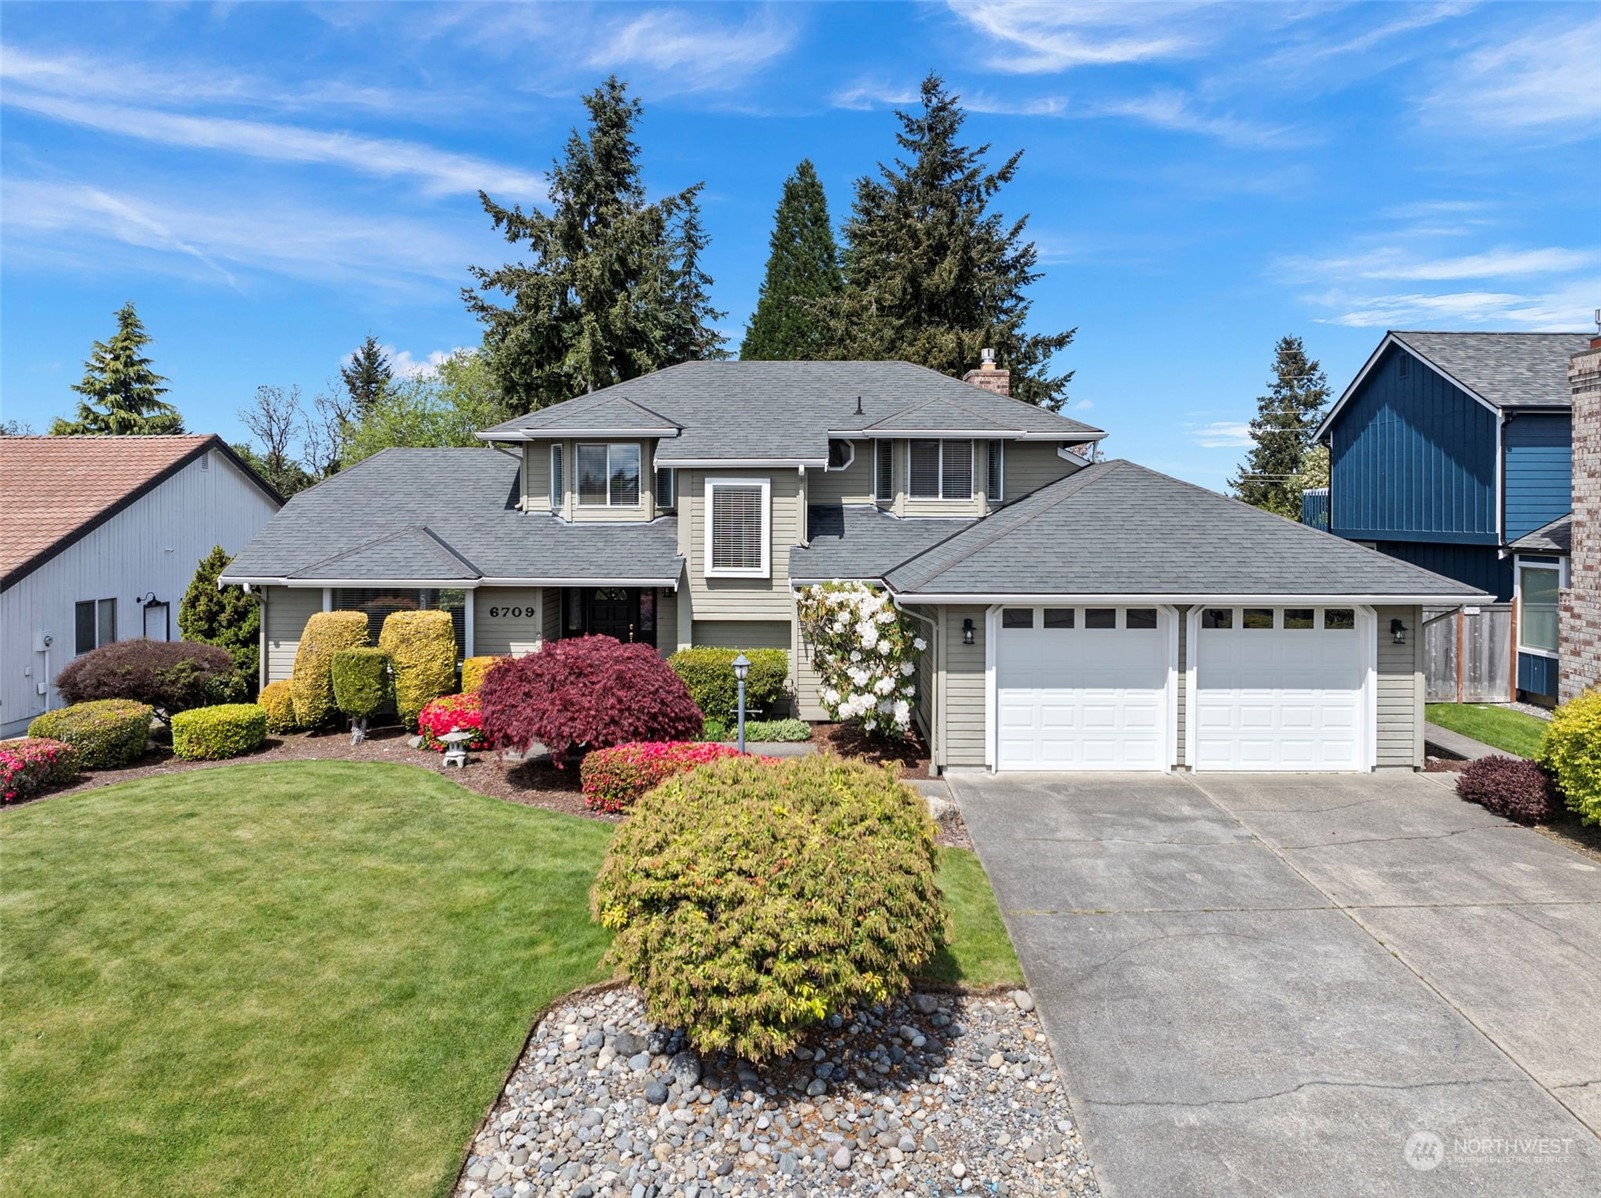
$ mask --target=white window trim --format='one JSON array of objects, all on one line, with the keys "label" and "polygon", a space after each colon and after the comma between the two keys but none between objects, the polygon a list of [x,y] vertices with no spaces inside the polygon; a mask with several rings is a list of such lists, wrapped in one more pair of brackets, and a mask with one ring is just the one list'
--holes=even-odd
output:
[{"label": "white window trim", "polygon": [[[873,451],[874,497],[875,503],[892,503],[895,498],[894,475],[894,441],[875,442]],[[878,444],[890,445],[889,460],[889,477],[885,480],[881,475]],[[887,482],[887,486],[880,485]]]},{"label": "white window trim", "polygon": [[[578,507],[591,509],[609,507],[638,509],[643,506],[645,493],[645,472],[648,464],[644,444],[627,441],[585,441],[573,443],[573,469],[575,502]],[[610,463],[610,454],[613,449],[633,445],[638,453],[638,498],[632,503],[612,503],[610,481],[612,474]],[[607,451],[607,485],[605,502],[586,502],[582,496],[579,462],[580,450],[585,447],[592,447],[603,444]]]},{"label": "white window trim", "polygon": [[969,492],[967,496],[949,497],[944,494],[944,447],[948,442],[962,440],[957,438],[915,438],[915,440],[933,440],[939,447],[937,458],[938,496],[916,495],[912,494],[911,453],[911,440],[908,444],[907,499],[920,502],[940,502],[971,503],[978,491],[976,485],[976,440],[966,440],[969,450]]},{"label": "white window trim", "polygon": [[842,437],[829,437],[830,442],[841,441],[846,444],[848,452],[847,460],[840,466],[825,466],[825,472],[835,472],[849,469],[854,463],[856,455],[855,444],[853,440]]},{"label": "white window trim", "polygon": [[[1514,556],[1515,595],[1517,606],[1517,652],[1554,660],[1560,659],[1560,591],[1568,585],[1566,558],[1555,561],[1537,560],[1527,560],[1520,556]],[[1541,569],[1556,573],[1558,585],[1559,647],[1555,650],[1525,645],[1523,638],[1526,625],[1524,617],[1524,604],[1521,573],[1526,569]]]},{"label": "white window trim", "polygon": [[[758,479],[731,477],[707,477],[704,481],[704,542],[703,575],[708,578],[769,578],[771,573],[771,480],[766,478]],[[761,495],[761,565],[757,568],[718,568],[713,566],[713,491],[721,487],[734,488],[760,488]]]}]

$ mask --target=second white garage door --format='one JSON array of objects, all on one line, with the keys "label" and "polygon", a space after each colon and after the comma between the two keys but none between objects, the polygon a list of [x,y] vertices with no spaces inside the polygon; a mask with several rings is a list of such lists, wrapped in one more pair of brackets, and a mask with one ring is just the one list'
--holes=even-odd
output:
[{"label": "second white garage door", "polygon": [[1367,769],[1368,717],[1365,699],[1366,660],[1357,628],[1370,628],[1355,608],[1203,608],[1195,625],[1196,683],[1193,763],[1197,770],[1353,771]]},{"label": "second white garage door", "polygon": [[996,632],[996,768],[1002,770],[1163,770],[1169,767],[1169,691],[1174,639],[1169,632],[1170,613],[1158,608],[1099,608],[1003,607]]}]

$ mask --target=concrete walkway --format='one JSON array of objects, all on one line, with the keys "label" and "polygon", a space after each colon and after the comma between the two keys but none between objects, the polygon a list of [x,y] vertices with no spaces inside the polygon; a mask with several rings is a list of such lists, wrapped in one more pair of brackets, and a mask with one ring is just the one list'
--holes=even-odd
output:
[{"label": "concrete walkway", "polygon": [[1506,751],[1432,723],[1425,722],[1425,744],[1437,756],[1447,756],[1462,760],[1473,760],[1492,755],[1507,756]]},{"label": "concrete walkway", "polygon": [[1601,866],[1455,798],[1447,784],[1423,775],[951,776],[951,785],[994,886],[1061,1065],[1104,1193],[1119,1198],[1195,1195],[1543,1195],[1594,1198],[1601,1186]]}]

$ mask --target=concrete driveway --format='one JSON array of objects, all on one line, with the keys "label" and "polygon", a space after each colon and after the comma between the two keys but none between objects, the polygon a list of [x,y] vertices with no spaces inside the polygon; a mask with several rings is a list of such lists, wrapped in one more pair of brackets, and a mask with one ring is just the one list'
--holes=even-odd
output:
[{"label": "concrete driveway", "polygon": [[997,895],[1056,1051],[1104,1193],[1122,1198],[1191,1195],[1599,1195],[1601,1182],[1601,864],[1456,799],[1448,780],[1426,775],[952,775],[950,781]]}]

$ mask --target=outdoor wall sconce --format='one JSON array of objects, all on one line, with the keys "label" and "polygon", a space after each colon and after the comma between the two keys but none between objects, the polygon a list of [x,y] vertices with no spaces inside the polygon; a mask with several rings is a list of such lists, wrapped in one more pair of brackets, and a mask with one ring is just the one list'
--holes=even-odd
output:
[{"label": "outdoor wall sconce", "polygon": [[1390,625],[1390,630],[1395,644],[1402,645],[1406,644],[1405,637],[1407,629],[1403,621],[1398,618],[1392,618]]},{"label": "outdoor wall sconce", "polygon": [[971,645],[975,644],[975,627],[973,619],[969,618],[964,618],[962,628],[962,641],[964,645]]}]

